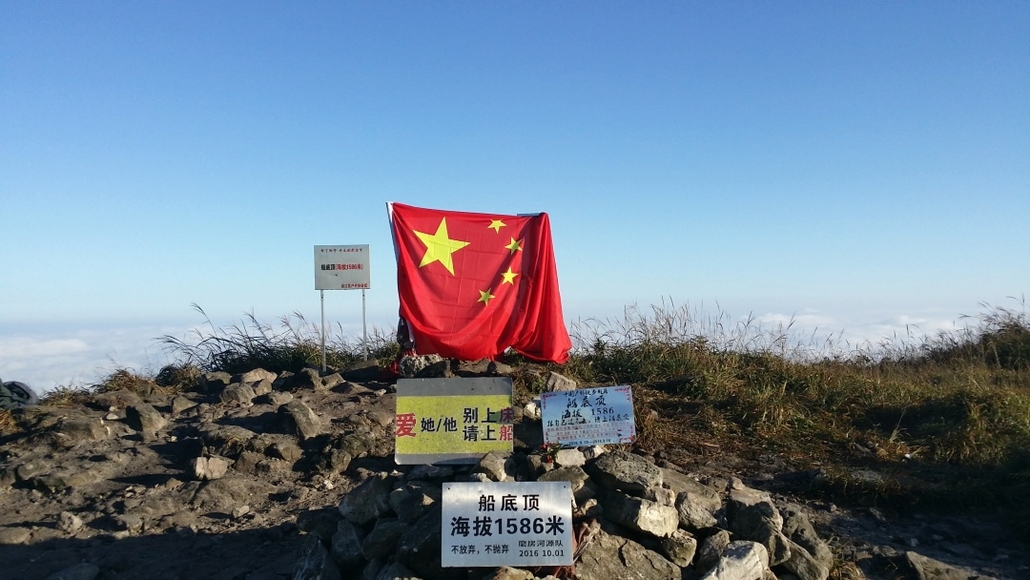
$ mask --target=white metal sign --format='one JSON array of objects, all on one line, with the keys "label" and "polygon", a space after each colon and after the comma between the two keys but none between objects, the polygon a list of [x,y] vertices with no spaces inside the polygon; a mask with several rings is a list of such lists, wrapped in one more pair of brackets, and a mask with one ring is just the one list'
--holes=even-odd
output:
[{"label": "white metal sign", "polygon": [[314,256],[315,290],[354,289],[370,289],[370,258],[369,245],[314,246]]},{"label": "white metal sign", "polygon": [[541,408],[545,443],[576,447],[594,445],[632,443],[636,438],[631,388],[627,385],[610,387],[592,388],[543,393],[541,397]]},{"label": "white metal sign", "polygon": [[442,494],[441,558],[443,567],[479,567],[512,566],[516,567],[565,566],[573,564],[572,523],[572,492],[569,482],[514,482],[488,483],[474,482],[470,483],[444,483]]}]

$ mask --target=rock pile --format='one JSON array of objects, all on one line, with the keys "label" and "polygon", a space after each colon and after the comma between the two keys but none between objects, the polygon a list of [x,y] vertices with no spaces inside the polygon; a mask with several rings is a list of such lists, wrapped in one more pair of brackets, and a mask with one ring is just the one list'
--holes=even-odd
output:
[{"label": "rock pile", "polygon": [[[542,430],[532,404],[515,409],[515,452],[508,454],[490,453],[472,466],[397,466],[394,462],[395,385],[377,381],[380,368],[361,365],[341,372],[272,373],[259,369],[243,374],[207,373],[190,392],[165,392],[158,388],[84,395],[62,406],[41,405],[17,411],[0,432],[0,535],[0,577],[31,579],[220,578],[267,580],[275,578],[389,580],[400,577],[433,580],[564,578],[594,579],[826,580],[835,566],[835,554],[810,521],[810,508],[745,484],[734,474],[701,476],[665,461],[620,447],[567,449],[548,455],[541,454]],[[442,484],[453,481],[565,481],[573,490],[576,563],[573,567],[535,570],[440,567]],[[502,365],[487,362],[452,367],[449,361],[408,361],[408,372],[489,375],[511,371]],[[914,552],[897,552],[883,569],[931,570],[943,577],[958,570]],[[554,374],[541,382],[553,388],[575,388],[575,383]],[[864,577],[854,565],[852,578]]]}]

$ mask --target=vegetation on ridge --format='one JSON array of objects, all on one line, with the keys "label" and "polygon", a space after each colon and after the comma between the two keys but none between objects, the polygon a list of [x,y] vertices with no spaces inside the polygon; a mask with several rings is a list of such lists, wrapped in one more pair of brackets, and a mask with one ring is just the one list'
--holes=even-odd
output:
[{"label": "vegetation on ridge", "polygon": [[[630,307],[622,320],[587,321],[573,326],[572,334],[577,347],[567,365],[538,365],[512,354],[517,401],[541,391],[547,370],[554,370],[586,384],[633,384],[639,447],[678,459],[725,453],[756,459],[775,455],[799,470],[819,471],[807,489],[813,496],[899,508],[946,509],[965,507],[1006,510],[1022,533],[1030,538],[1030,321],[1022,302],[1019,310],[989,307],[964,330],[930,336],[918,342],[887,341],[875,346],[794,343],[789,325],[766,329],[751,319],[733,324],[723,315],[704,317],[686,308],[663,304],[646,313]],[[281,319],[278,330],[249,316],[243,324],[183,339],[162,339],[179,362],[148,378],[120,369],[93,390],[190,389],[203,371],[243,372],[258,367],[277,372],[321,365],[321,341],[318,329],[297,314]],[[345,339],[341,330],[326,343],[328,367],[342,368],[366,358],[366,344]],[[391,332],[374,331],[367,347],[368,357],[386,367],[399,353]],[[59,390],[45,399],[50,405],[76,397],[77,393]]]}]

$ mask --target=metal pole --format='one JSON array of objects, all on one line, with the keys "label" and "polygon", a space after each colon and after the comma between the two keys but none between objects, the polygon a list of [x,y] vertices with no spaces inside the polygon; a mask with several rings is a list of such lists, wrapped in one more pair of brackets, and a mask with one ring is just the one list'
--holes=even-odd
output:
[{"label": "metal pole", "polygon": [[364,360],[367,361],[368,360],[369,352],[367,336],[366,309],[366,294],[365,289],[362,289],[362,307],[363,329]]},{"label": "metal pole", "polygon": [[321,340],[322,362],[321,369],[324,374],[326,371],[326,358],[325,335],[326,334],[325,327],[324,304],[324,290],[320,290],[321,314]]}]

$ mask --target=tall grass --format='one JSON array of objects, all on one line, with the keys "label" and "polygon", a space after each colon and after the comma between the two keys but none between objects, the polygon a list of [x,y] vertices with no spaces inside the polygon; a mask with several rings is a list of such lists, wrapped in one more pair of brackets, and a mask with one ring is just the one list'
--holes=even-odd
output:
[{"label": "tall grass", "polygon": [[[298,312],[280,318],[278,326],[262,323],[251,313],[245,315],[244,320],[227,328],[216,327],[200,306],[194,304],[193,308],[205,318],[206,326],[193,331],[183,338],[166,335],[159,340],[179,361],[179,366],[194,366],[208,371],[217,370],[233,373],[244,372],[260,367],[273,372],[289,371],[295,372],[305,367],[319,367],[322,362],[322,334],[319,326],[309,322]],[[364,359],[379,360],[393,359],[399,348],[390,334],[375,327],[367,341],[351,338],[344,334],[342,326],[337,324],[336,333],[329,332],[325,342],[325,362],[328,367],[342,368]]]}]

